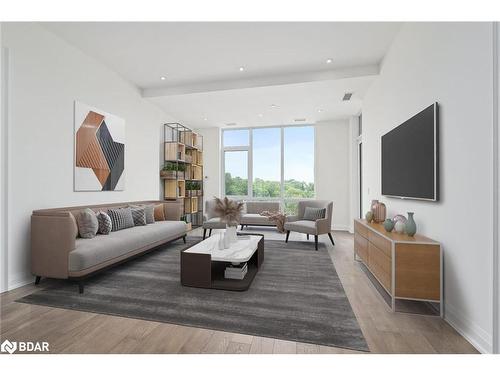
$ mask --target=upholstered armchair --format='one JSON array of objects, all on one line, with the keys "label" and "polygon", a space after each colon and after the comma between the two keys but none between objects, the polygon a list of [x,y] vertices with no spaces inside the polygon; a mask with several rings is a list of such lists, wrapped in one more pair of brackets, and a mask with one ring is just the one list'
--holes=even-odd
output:
[{"label": "upholstered armchair", "polygon": [[[287,216],[284,226],[286,233],[286,242],[288,242],[290,231],[293,231],[306,234],[308,240],[310,235],[314,235],[315,239],[315,249],[318,250],[318,235],[324,234],[328,234],[333,246],[335,244],[331,232],[331,227],[333,206],[333,202],[324,200],[307,200],[298,202],[298,215]],[[303,218],[306,210],[306,207],[326,209],[325,215],[323,218],[319,218],[315,220],[307,220]]]},{"label": "upholstered armchair", "polygon": [[203,238],[205,240],[207,228],[209,231],[209,235],[210,237],[213,229],[226,229],[226,223],[221,222],[220,218],[215,215],[214,210],[216,203],[215,199],[211,199],[206,201],[205,205],[205,209],[203,227]]}]

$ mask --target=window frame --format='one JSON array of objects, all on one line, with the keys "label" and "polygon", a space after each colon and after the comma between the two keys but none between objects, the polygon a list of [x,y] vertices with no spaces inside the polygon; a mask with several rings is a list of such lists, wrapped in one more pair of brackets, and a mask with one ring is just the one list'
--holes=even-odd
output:
[{"label": "window frame", "polygon": [[[311,200],[316,199],[316,151],[315,147],[316,139],[316,131],[314,124],[303,124],[299,125],[280,125],[257,127],[242,127],[230,129],[222,129],[221,138],[221,179],[222,195],[234,199],[252,201],[279,201],[283,210],[285,206],[285,202],[296,202],[306,200]],[[285,129],[294,127],[309,127],[313,128],[313,141],[314,163],[313,167],[314,173],[314,197],[310,198],[289,198],[285,197],[285,191],[284,176],[285,170],[284,166],[285,160]],[[280,152],[281,156],[280,165],[280,197],[253,197],[253,129],[276,128],[280,129]],[[247,191],[247,195],[238,196],[230,195],[226,195],[225,176],[225,153],[233,151],[247,151],[247,169],[248,173],[247,182],[248,186]],[[248,146],[224,146],[224,133],[235,130],[249,130],[249,139]]]}]

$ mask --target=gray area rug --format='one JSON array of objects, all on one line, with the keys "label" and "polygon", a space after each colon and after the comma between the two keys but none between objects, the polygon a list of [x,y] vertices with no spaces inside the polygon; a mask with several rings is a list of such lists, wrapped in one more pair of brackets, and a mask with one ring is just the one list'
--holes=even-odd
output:
[{"label": "gray area rug", "polygon": [[85,285],[85,294],[79,294],[75,282],[60,281],[44,289],[22,298],[18,302],[34,304],[185,325],[252,335],[367,351],[367,345],[324,244],[320,244],[320,251],[315,251],[313,242],[291,242],[265,240],[265,260],[248,291],[238,292],[183,287],[180,283],[180,250],[193,245],[201,239],[189,236],[187,245],[180,240],[90,278]]}]

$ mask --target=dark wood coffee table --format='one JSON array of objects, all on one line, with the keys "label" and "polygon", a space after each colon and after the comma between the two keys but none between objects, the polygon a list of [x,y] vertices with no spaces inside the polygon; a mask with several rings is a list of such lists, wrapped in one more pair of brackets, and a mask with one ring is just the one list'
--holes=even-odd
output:
[{"label": "dark wood coffee table", "polygon": [[[217,235],[212,236],[196,244],[185,250],[181,251],[181,282],[182,286],[238,291],[244,291],[248,289],[264,260],[264,236],[261,234],[242,234],[238,233],[239,240],[228,249],[218,250],[217,245]],[[224,274],[225,268],[232,263],[242,263],[247,261],[248,270],[243,280],[231,279],[225,279]]]}]

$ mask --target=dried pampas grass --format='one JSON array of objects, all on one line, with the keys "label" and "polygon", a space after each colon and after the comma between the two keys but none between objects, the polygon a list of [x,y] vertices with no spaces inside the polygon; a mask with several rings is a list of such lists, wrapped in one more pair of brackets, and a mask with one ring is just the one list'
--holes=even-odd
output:
[{"label": "dried pampas grass", "polygon": [[230,226],[237,226],[241,219],[241,215],[243,208],[244,203],[229,199],[226,196],[223,200],[216,197],[214,197],[216,203],[214,208],[214,212],[221,220],[223,222]]}]

